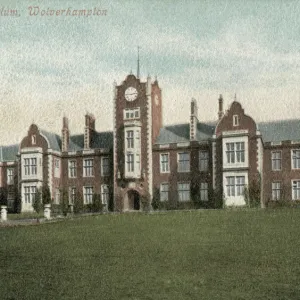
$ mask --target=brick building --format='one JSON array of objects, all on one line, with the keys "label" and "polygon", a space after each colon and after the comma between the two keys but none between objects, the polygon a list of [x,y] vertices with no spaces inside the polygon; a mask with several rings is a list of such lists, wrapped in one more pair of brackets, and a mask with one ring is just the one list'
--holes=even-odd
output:
[{"label": "brick building", "polygon": [[163,208],[218,207],[223,206],[240,206],[247,205],[247,191],[254,187],[259,193],[259,200],[262,206],[270,200],[300,200],[300,121],[291,120],[256,123],[253,118],[245,114],[241,104],[235,100],[225,112],[222,95],[216,102],[216,120],[212,122],[202,122],[198,118],[197,100],[192,99],[187,123],[168,126],[163,126],[162,114],[163,104],[161,89],[157,80],[152,81],[149,76],[145,83],[131,73],[120,85],[114,84],[114,93],[113,132],[96,132],[95,127],[95,117],[91,114],[86,114],[83,134],[71,136],[68,124],[68,119],[64,116],[61,135],[42,130],[35,123],[29,127],[28,134],[16,145],[0,147],[0,175],[1,201],[7,201],[9,208],[13,211],[18,194],[21,200],[21,211],[33,211],[32,203],[38,189],[45,185],[49,187],[53,203],[60,204],[63,191],[67,191],[70,203],[74,202],[76,196],[82,198],[84,204],[91,204],[94,194],[98,194],[107,209],[116,211],[139,210],[149,207],[152,201]]}]

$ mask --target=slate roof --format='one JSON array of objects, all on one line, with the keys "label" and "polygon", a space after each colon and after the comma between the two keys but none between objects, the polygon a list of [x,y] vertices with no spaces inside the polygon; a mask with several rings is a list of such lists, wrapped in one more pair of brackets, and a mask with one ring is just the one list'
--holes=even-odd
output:
[{"label": "slate roof", "polygon": [[[190,125],[191,124],[187,123],[186,124],[172,125],[166,126],[160,129],[159,135],[156,140],[156,144],[166,144],[170,143],[189,142],[190,140]],[[196,140],[198,141],[202,141],[210,139],[213,135],[214,134],[215,126],[216,123],[211,122],[205,123],[200,123],[200,121],[197,125]]]},{"label": "slate roof", "polygon": [[296,141],[300,140],[300,120],[283,120],[279,121],[273,121],[258,123],[257,129],[261,132],[263,141],[266,142],[277,142],[287,140],[292,140]]},{"label": "slate roof", "polygon": [[[94,131],[93,133],[92,131],[91,144],[91,149],[100,148],[107,148],[111,149],[113,146],[113,133],[111,132],[98,132]],[[73,151],[82,150],[84,147],[84,134],[78,134],[80,135],[76,135],[70,136],[69,151]]]},{"label": "slate roof", "polygon": [[48,132],[44,130],[40,130],[41,133],[48,139],[50,148],[56,151],[60,151],[61,149],[61,137],[59,135],[49,132]]},{"label": "slate roof", "polygon": [[1,162],[14,161],[16,160],[16,156],[18,153],[19,149],[19,145],[17,143],[16,145],[2,146],[0,146],[0,160]]}]

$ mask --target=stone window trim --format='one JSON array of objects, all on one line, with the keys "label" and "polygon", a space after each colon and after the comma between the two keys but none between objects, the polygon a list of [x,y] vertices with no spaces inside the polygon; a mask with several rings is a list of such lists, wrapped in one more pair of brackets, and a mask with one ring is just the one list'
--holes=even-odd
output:
[{"label": "stone window trim", "polygon": [[92,204],[94,192],[94,187],[89,185],[85,186],[83,186],[83,199],[84,205],[88,204]]},{"label": "stone window trim", "polygon": [[206,150],[200,150],[199,153],[199,168],[200,172],[207,172],[209,169],[209,152]]},{"label": "stone window trim", "polygon": [[228,197],[243,196],[245,187],[245,176],[226,176],[226,194]]},{"label": "stone window trim", "polygon": [[7,184],[10,185],[14,184],[14,168],[8,168],[7,171]]},{"label": "stone window trim", "polygon": [[271,151],[271,170],[274,171],[281,171],[282,169],[282,151],[280,150],[273,150],[275,151]]},{"label": "stone window trim", "polygon": [[135,107],[137,108],[128,109],[124,109],[124,116],[123,114],[124,120],[127,120],[140,119],[140,107]]},{"label": "stone window trim", "polygon": [[105,184],[102,184],[101,187],[101,201],[103,205],[108,205],[110,196],[109,189],[109,185]]},{"label": "stone window trim", "polygon": [[185,173],[190,172],[190,152],[178,152],[177,155],[177,171],[181,173]]},{"label": "stone window trim", "polygon": [[208,182],[200,182],[200,200],[203,201],[208,201],[208,190],[209,192]]},{"label": "stone window trim", "polygon": [[109,156],[103,156],[105,157],[101,157],[101,176],[110,176],[110,160]]},{"label": "stone window trim", "polygon": [[291,168],[294,169],[300,169],[300,149],[292,149],[291,152]]},{"label": "stone window trim", "polygon": [[239,118],[239,115],[233,115],[233,126],[235,127],[239,126],[239,120],[240,122]]},{"label": "stone window trim", "polygon": [[77,176],[77,161],[74,159],[70,159],[68,162],[68,174],[69,178],[76,178]]},{"label": "stone window trim", "polygon": [[164,182],[160,183],[160,200],[161,202],[165,202],[169,200],[169,183],[167,182]]},{"label": "stone window trim", "polygon": [[178,182],[177,185],[178,197],[178,201],[181,202],[187,202],[191,200],[190,197],[190,182]]},{"label": "stone window trim", "polygon": [[282,186],[281,181],[273,181],[271,184],[271,189],[272,195],[271,199],[274,201],[277,201],[281,199],[282,191]]},{"label": "stone window trim", "polygon": [[160,153],[160,173],[170,173],[170,157],[169,153],[165,152],[167,153]]},{"label": "stone window trim", "polygon": [[83,177],[94,177],[94,159],[92,158],[84,158],[83,161]]}]

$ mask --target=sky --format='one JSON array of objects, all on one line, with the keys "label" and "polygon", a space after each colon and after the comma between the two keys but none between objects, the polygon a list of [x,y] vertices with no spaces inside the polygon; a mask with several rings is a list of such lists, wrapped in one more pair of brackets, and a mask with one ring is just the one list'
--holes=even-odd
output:
[{"label": "sky", "polygon": [[[250,115],[258,122],[281,119],[300,119],[300,1],[249,1],[237,0],[233,1],[169,0],[162,1],[150,0],[94,1],[90,0],[80,1],[11,1],[0,0],[0,10],[17,9],[18,16],[0,16],[0,145],[19,143],[33,122],[42,129],[60,134],[63,114],[68,117],[71,134],[83,133],[85,112],[92,112],[96,118],[96,130],[101,131],[112,130],[113,110],[113,82],[121,83],[131,71],[136,74],[137,64],[137,46],[141,46],[140,55],[141,80],[146,80],[148,73],[153,79],[157,76],[163,95],[163,119],[165,125],[189,122],[190,102],[194,97],[198,104],[198,117],[201,122],[216,120],[219,94],[223,94],[225,109],[229,106],[235,95],[244,108],[246,114]],[[42,10],[54,10],[107,10],[106,15],[76,16],[42,16]],[[29,7],[39,7],[38,16],[31,16]]]}]

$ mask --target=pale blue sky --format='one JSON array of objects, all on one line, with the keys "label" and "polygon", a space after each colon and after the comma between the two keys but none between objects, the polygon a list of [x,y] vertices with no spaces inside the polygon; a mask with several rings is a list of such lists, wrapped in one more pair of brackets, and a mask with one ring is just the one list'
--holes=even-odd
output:
[{"label": "pale blue sky", "polygon": [[[149,74],[154,78],[156,74],[163,91],[164,123],[189,122],[189,104],[192,97],[196,98],[199,106],[199,120],[215,120],[217,113],[217,97],[223,93],[226,108],[233,99],[235,93],[248,114],[258,121],[285,118],[300,118],[300,75],[299,71],[300,59],[300,2],[296,1],[119,1],[17,1],[13,2],[0,0],[0,8],[17,8],[21,17],[0,17],[0,94],[1,144],[18,143],[33,120],[43,129],[60,133],[63,113],[70,118],[71,133],[83,132],[85,111],[94,112],[97,130],[112,130],[112,84],[115,79],[120,84],[130,71],[136,72],[136,46],[141,45],[141,73],[143,79]],[[50,16],[29,16],[28,6],[37,6],[41,9],[89,9],[98,8],[107,10],[107,16],[74,17]]]}]

